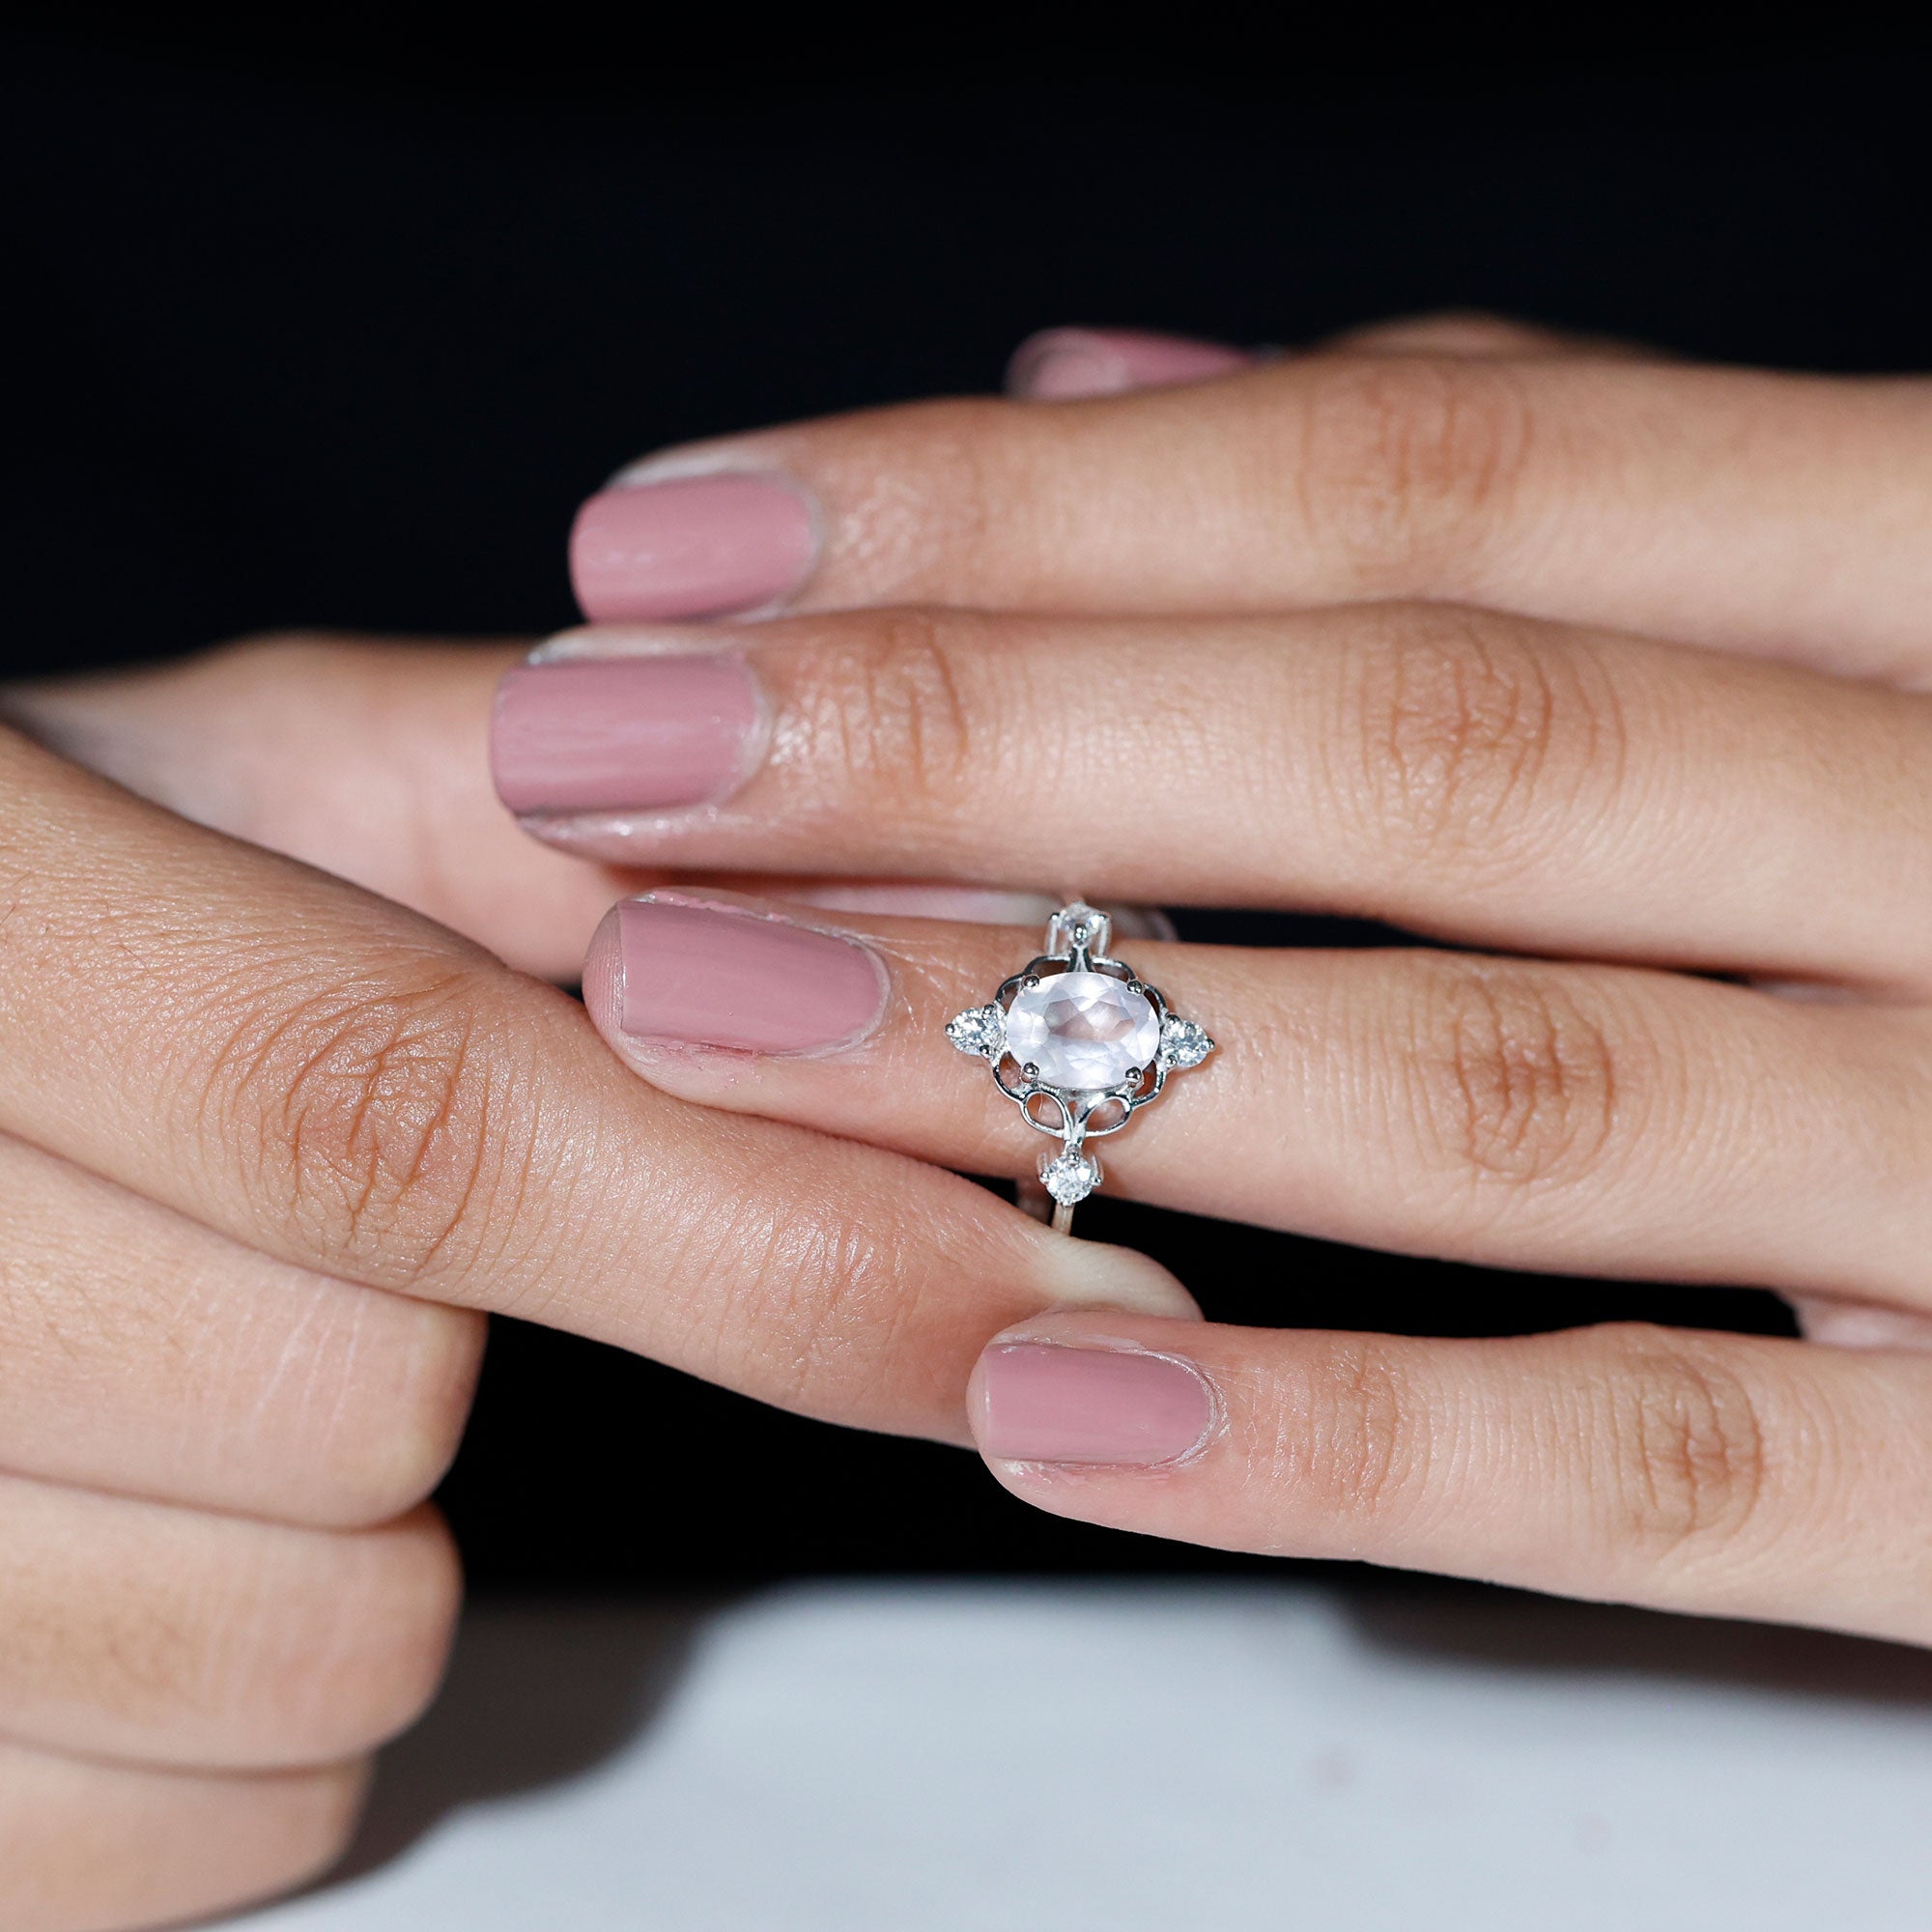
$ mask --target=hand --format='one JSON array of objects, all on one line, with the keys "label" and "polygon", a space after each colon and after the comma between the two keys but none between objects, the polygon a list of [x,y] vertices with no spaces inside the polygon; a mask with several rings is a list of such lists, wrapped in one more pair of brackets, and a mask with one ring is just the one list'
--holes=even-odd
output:
[{"label": "hand", "polygon": [[[574,635],[505,685],[498,781],[531,831],[603,861],[732,872],[831,869],[1369,916],[1452,944],[1367,952],[1122,948],[1222,1048],[1105,1151],[1110,1187],[1140,1199],[1378,1246],[1514,1266],[1776,1287],[1832,1347],[1628,1326],[1475,1343],[1261,1331],[1069,1314],[1023,1324],[980,1358],[978,1439],[1004,1483],[1049,1510],[1219,1546],[1380,1560],[1587,1595],[1932,1640],[1925,1532],[1932,1502],[1932,385],[1707,370],[1463,321],[1444,342],[1425,326],[1198,384],[1065,404],[935,403],[782,430],[662,458],[585,508],[576,546],[582,594],[605,628]],[[592,949],[591,1011],[625,1063],[675,1096],[807,1123],[981,1173],[1031,1165],[1031,1139],[941,1032],[1037,949],[1037,936],[854,917],[839,923],[891,973],[894,995],[863,1038],[746,1038],[705,990],[743,918],[656,900],[623,910]],[[790,613],[738,632],[640,626],[756,599]],[[639,770],[623,738],[642,719],[679,753]],[[705,774],[680,795],[648,787],[669,769]],[[574,731],[574,790],[552,753]]]},{"label": "hand", "polygon": [[[151,668],[0,687],[0,711],[50,748],[188,819],[311,865],[415,910],[486,947],[513,967],[557,981],[576,981],[589,938],[615,895],[658,882],[661,873],[579,864],[518,835],[493,794],[484,749],[498,678],[526,655],[522,645],[293,632],[255,638]],[[954,919],[1038,923],[1053,909],[1044,896],[932,882],[789,878],[783,888],[793,901]]]},{"label": "hand", "polygon": [[[481,1343],[480,1310],[505,1311],[609,1340],[815,1415],[965,1441],[964,1385],[986,1332],[1068,1295],[1185,1311],[1186,1297],[1139,1258],[1057,1243],[982,1190],[892,1154],[654,1096],[613,1067],[578,1004],[399,906],[159,810],[14,732],[0,728],[0,1920],[13,1932],[144,1925],[211,1913],[300,1881],[342,1848],[372,1748],[416,1715],[439,1679],[460,1588],[445,1532],[425,1503],[460,1435]],[[159,791],[216,777],[218,669],[203,670],[200,741],[185,710],[143,737],[136,704],[113,724],[119,753]],[[303,790],[301,762],[219,760],[226,810],[260,820]],[[106,688],[13,699],[46,730],[80,734],[90,702],[104,746]],[[816,987],[860,1031],[887,992],[863,953]],[[439,877],[434,829],[404,813],[387,821]],[[729,1446],[692,1444],[695,1468]]]}]

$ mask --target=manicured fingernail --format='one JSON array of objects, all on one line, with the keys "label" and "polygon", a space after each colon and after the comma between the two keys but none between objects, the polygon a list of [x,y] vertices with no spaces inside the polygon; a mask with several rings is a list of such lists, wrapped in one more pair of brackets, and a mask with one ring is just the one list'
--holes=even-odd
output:
[{"label": "manicured fingernail", "polygon": [[1248,366],[1256,359],[1249,352],[1222,344],[1140,331],[1054,328],[1037,334],[1021,345],[1009,363],[1006,385],[1010,394],[1037,400],[1066,400],[1203,380]]},{"label": "manicured fingernail", "polygon": [[1131,1350],[1018,1341],[994,1343],[981,1354],[974,1384],[975,1433],[981,1453],[994,1461],[1153,1466],[1184,1457],[1204,1443],[1213,1423],[1214,1402],[1208,1382],[1194,1367],[1179,1358]]},{"label": "manicured fingernail", "polygon": [[587,998],[594,988],[599,1004],[630,1037],[760,1053],[807,1053],[851,1044],[871,1031],[883,1013],[888,986],[885,968],[873,952],[852,939],[753,911],[657,896],[623,902],[611,912],[593,943],[585,973]]},{"label": "manicured fingernail", "polygon": [[553,661],[517,668],[506,674],[498,688],[491,729],[491,760],[498,796],[513,812],[641,812],[692,806],[728,796],[750,774],[764,734],[764,710],[749,665],[735,653],[692,653]]},{"label": "manicured fingernail", "polygon": [[605,490],[580,509],[570,540],[571,574],[579,604],[593,621],[656,620],[711,616],[752,611],[785,597],[803,584],[812,569],[817,550],[817,521],[806,494],[782,476],[747,472],[720,472],[643,481]]}]

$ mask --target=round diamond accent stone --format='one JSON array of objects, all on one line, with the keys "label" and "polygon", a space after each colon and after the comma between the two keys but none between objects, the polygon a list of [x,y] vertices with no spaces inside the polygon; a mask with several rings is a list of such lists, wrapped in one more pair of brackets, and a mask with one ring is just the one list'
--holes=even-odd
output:
[{"label": "round diamond accent stone", "polygon": [[963,1052],[998,1059],[1005,1047],[1005,1013],[995,1003],[964,1011],[949,1020],[946,1031],[952,1043]]},{"label": "round diamond accent stone", "polygon": [[1070,1091],[1103,1090],[1121,1084],[1129,1073],[1151,1065],[1162,1042],[1159,1016],[1150,1001],[1120,979],[1094,972],[1072,971],[1046,978],[1015,994],[1006,1016],[1006,1049],[1044,1085]]},{"label": "round diamond accent stone", "polygon": [[1067,1151],[1042,1162],[1039,1170],[1041,1181],[1055,1201],[1064,1206],[1072,1206],[1092,1193],[1101,1179],[1099,1164],[1094,1158],[1084,1153]]},{"label": "round diamond accent stone", "polygon": [[1170,1014],[1162,1025],[1160,1042],[1161,1057],[1170,1067],[1186,1069],[1200,1065],[1213,1049],[1214,1043],[1199,1024]]}]

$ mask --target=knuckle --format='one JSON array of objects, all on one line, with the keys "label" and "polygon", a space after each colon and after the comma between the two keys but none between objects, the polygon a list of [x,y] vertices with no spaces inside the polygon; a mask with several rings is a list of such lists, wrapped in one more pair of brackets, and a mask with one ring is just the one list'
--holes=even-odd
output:
[{"label": "knuckle", "polygon": [[1598,1004],[1557,973],[1474,959],[1455,959],[1426,969],[1417,984],[1410,1065],[1419,1124],[1428,1149],[1477,1187],[1501,1182],[1515,1189],[1564,1185],[1602,1166],[1620,1134],[1630,1082],[1630,1044]]},{"label": "knuckle", "polygon": [[1272,1406],[1284,1419],[1275,1460],[1289,1489],[1344,1535],[1390,1513],[1409,1491],[1422,1442],[1416,1429],[1417,1396],[1397,1362],[1369,1337],[1336,1337],[1307,1365],[1305,1384],[1294,1401]]},{"label": "knuckle", "polygon": [[303,1245],[384,1287],[412,1287],[474,1217],[491,1161],[504,1157],[496,1128],[510,1116],[498,1093],[501,1072],[477,1019],[478,975],[451,961],[428,961],[386,973],[345,962],[339,976],[325,976],[326,962],[268,1002],[254,1001],[213,1054],[206,1101]]},{"label": "knuckle", "polygon": [[1608,1457],[1614,1477],[1611,1494],[1624,1537],[1651,1559],[1691,1556],[1719,1544],[1729,1548],[1757,1517],[1771,1480],[1765,1423],[1751,1383],[1711,1350],[1679,1334],[1636,1324],[1612,1336],[1623,1351],[1619,1371],[1604,1384],[1602,1425],[1608,1437]]},{"label": "knuckle", "polygon": [[782,1409],[839,1420],[850,1427],[904,1430],[908,1413],[944,1414],[955,1404],[971,1357],[958,1354],[951,1275],[931,1265],[935,1247],[949,1251],[961,1226],[953,1208],[929,1201],[918,1211],[856,1174],[829,1189],[824,1151],[790,1145],[768,1149],[760,1168],[764,1185],[707,1216],[703,1230],[675,1259],[677,1276],[702,1282],[702,1293],[674,1295],[676,1328],[663,1337],[664,1353],[694,1374],[724,1381]]},{"label": "knuckle", "polygon": [[806,706],[804,756],[815,774],[834,773],[846,801],[891,800],[895,810],[942,810],[963,789],[975,759],[975,723],[962,681],[954,633],[960,621],[924,609],[887,613],[864,626],[860,635],[825,649],[814,662]]},{"label": "knuckle", "polygon": [[1471,553],[1506,514],[1520,488],[1533,447],[1530,412],[1520,380],[1509,364],[1437,355],[1339,357],[1316,369],[1301,425],[1300,477],[1307,522],[1324,547],[1351,561],[1367,588],[1433,583],[1447,588],[1463,581]]},{"label": "knuckle", "polygon": [[[294,1891],[327,1874],[341,1862],[355,1842],[374,1769],[373,1759],[359,1757],[344,1762],[258,1781],[263,1787],[242,1823],[254,1828],[257,1870],[248,1870],[240,1884],[231,1883],[225,1904],[236,1905]],[[223,1831],[222,1841],[232,1842]]]},{"label": "knuckle", "polygon": [[817,479],[824,500],[838,505],[838,537],[826,566],[836,579],[838,603],[849,608],[950,601],[982,579],[987,566],[1013,537],[1010,507],[1026,482],[1014,466],[1009,404],[969,397],[900,405],[865,418],[864,433],[851,439],[811,426],[781,436],[776,447],[800,437],[808,447],[791,459],[805,462]]},{"label": "knuckle", "polygon": [[[765,1201],[745,1200],[719,1230],[723,1251],[730,1255],[729,1286],[710,1309],[701,1360],[716,1374],[741,1380],[749,1373],[761,1399],[806,1413],[836,1413],[863,1426],[891,1410],[905,1382],[905,1332],[919,1321],[916,1291],[920,1231],[898,1217],[878,1217],[863,1202],[827,1198],[810,1149],[775,1152]],[[810,1213],[775,1209],[773,1203],[811,1201]]]},{"label": "knuckle", "polygon": [[1347,660],[1347,742],[1360,746],[1356,792],[1377,837],[1425,867],[1452,862],[1463,871],[1518,871],[1535,842],[1559,835],[1583,812],[1605,810],[1624,768],[1627,728],[1617,690],[1598,660],[1584,652],[1555,648],[1514,623],[1440,606],[1390,610]]},{"label": "knuckle", "polygon": [[1492,310],[1451,308],[1393,319],[1351,333],[1344,342],[1347,347],[1383,343],[1393,347],[1455,355],[1548,353],[1563,339],[1552,331]]},{"label": "knuckle", "polygon": [[461,1573],[451,1539],[439,1517],[425,1508],[390,1526],[336,1538],[330,1588],[304,1607],[288,1602],[283,1592],[270,1593],[256,1609],[274,1625],[252,1648],[251,1669],[236,1695],[252,1714],[263,1758],[295,1764],[328,1762],[375,1748],[413,1723],[434,1696],[447,1662],[462,1600]]},{"label": "knuckle", "polygon": [[16,1501],[11,1525],[25,1547],[6,1580],[7,1638],[0,1650],[0,1702],[11,1727],[67,1747],[220,1769],[255,1769],[333,1762],[371,1747],[417,1716],[440,1678],[460,1601],[460,1575],[447,1529],[427,1507],[377,1530],[342,1533],[223,1517],[204,1520],[105,1498],[84,1516],[60,1495]]},{"label": "knuckle", "polygon": [[246,686],[265,681],[279,690],[291,681],[323,680],[334,675],[345,658],[372,655],[368,644],[322,631],[290,628],[248,633],[213,645],[185,661],[189,671]]},{"label": "knuckle", "polygon": [[329,1385],[317,1390],[316,1411],[326,1424],[315,1461],[325,1473],[325,1487],[311,1517],[318,1524],[344,1529],[368,1528],[390,1520],[416,1507],[435,1490],[455,1457],[469,1415],[484,1347],[484,1318],[470,1311],[402,1299],[370,1290],[389,1305],[379,1311],[388,1329],[380,1346],[380,1366],[371,1374],[370,1350],[353,1335]]},{"label": "knuckle", "polygon": [[52,1756],[0,1744],[0,1920],[13,1932],[80,1932],[84,1929],[197,1923],[296,1889],[337,1863],[352,1842],[372,1768],[365,1760],[285,1774],[198,1776],[148,1766]]}]

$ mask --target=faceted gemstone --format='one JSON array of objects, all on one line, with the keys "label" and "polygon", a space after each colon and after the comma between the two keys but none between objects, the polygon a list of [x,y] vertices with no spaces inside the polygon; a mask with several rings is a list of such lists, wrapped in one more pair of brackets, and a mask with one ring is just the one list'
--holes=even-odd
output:
[{"label": "faceted gemstone", "polygon": [[1042,1085],[1080,1092],[1109,1088],[1121,1083],[1130,1071],[1151,1065],[1160,1044],[1160,1020],[1150,1000],[1119,979],[1094,972],[1068,972],[1042,979],[1036,986],[1018,991],[1006,1016],[1006,1049],[1023,1065],[1035,1065]]},{"label": "faceted gemstone", "polygon": [[959,1051],[997,1060],[1003,1052],[1005,1041],[1005,1013],[996,1004],[965,1010],[953,1017],[947,1026],[948,1037]]},{"label": "faceted gemstone", "polygon": [[1062,1206],[1070,1206],[1084,1199],[1094,1191],[1101,1177],[1098,1161],[1087,1154],[1065,1151],[1041,1163],[1040,1178],[1049,1194]]},{"label": "faceted gemstone", "polygon": [[1160,1039],[1160,1057],[1170,1068],[1188,1068],[1200,1065],[1215,1045],[1199,1024],[1170,1014],[1162,1024]]}]

